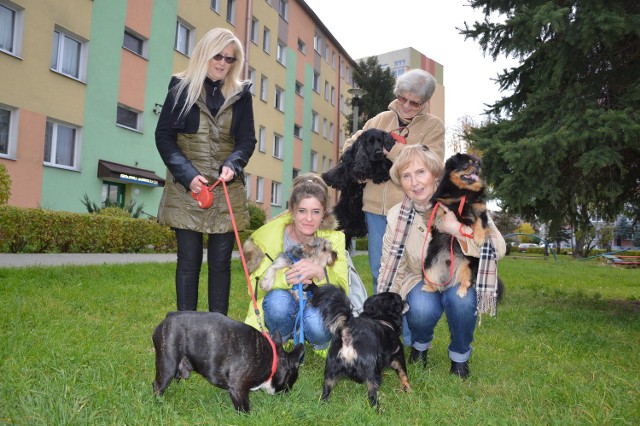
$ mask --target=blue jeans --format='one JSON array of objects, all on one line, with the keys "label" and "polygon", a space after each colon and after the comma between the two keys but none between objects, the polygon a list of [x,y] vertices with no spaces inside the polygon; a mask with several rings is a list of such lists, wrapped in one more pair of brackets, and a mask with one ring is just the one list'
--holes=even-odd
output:
[{"label": "blue jeans", "polygon": [[459,284],[448,289],[443,292],[428,292],[422,291],[423,282],[419,282],[408,294],[406,300],[409,305],[409,311],[405,314],[403,334],[405,345],[412,346],[419,351],[423,351],[431,347],[431,342],[434,336],[434,328],[445,311],[450,333],[451,342],[449,346],[449,356],[452,361],[459,362],[464,362],[469,359],[472,349],[471,344],[473,339],[477,315],[477,301],[475,288],[470,288],[463,299],[456,294]]},{"label": "blue jeans", "polygon": [[372,276],[373,286],[373,294],[375,294],[377,290],[377,284],[381,262],[383,238],[387,224],[387,220],[385,215],[380,215],[368,212],[365,212],[365,218],[367,223],[368,235],[368,256],[370,268]]},{"label": "blue jeans", "polygon": [[[267,293],[262,304],[264,315],[265,324],[272,337],[276,332],[280,332],[284,343],[293,337],[295,321],[299,311],[299,303],[289,291],[281,289],[273,289]],[[316,349],[325,349],[329,344],[331,337],[323,322],[320,311],[315,307],[310,305],[307,300],[304,310],[303,317],[303,323],[305,339]]]}]

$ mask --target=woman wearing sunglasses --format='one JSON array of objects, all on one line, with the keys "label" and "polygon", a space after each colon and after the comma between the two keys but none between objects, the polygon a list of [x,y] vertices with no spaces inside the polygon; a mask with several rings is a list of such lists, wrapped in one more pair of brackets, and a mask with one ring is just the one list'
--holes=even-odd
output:
[{"label": "woman wearing sunglasses", "polygon": [[[436,81],[432,75],[422,69],[413,69],[398,77],[394,90],[396,97],[388,106],[388,110],[380,113],[366,122],[363,127],[344,143],[343,152],[347,150],[365,129],[375,128],[403,136],[406,145],[399,143],[386,155],[393,162],[404,146],[421,144],[426,146],[444,161],[444,145],[445,128],[441,120],[428,112],[429,101],[436,89]],[[382,252],[382,242],[387,223],[386,216],[390,208],[404,199],[404,193],[390,181],[378,185],[369,180],[364,187],[363,206],[368,232],[368,255],[373,281],[373,292],[376,292]]]},{"label": "woman wearing sunglasses", "polygon": [[256,142],[250,82],[240,81],[244,54],[241,41],[227,29],[217,28],[207,32],[195,47],[186,69],[172,76],[155,132],[156,146],[167,168],[167,177],[158,212],[158,221],[174,229],[177,241],[177,265],[175,277],[178,310],[197,310],[199,276],[203,258],[203,234],[208,234],[207,254],[208,270],[208,310],[227,314],[229,302],[231,257],[235,239],[232,222],[222,185],[217,185],[213,190],[213,204],[207,208],[201,208],[192,195],[210,189],[206,188],[219,180],[226,181],[236,224],[239,230],[245,229],[249,222],[243,171],[254,151]]}]

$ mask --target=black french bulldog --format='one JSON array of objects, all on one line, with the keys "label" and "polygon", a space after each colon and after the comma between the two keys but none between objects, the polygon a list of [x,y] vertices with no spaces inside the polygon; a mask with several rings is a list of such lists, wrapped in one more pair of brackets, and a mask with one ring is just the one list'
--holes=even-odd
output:
[{"label": "black french bulldog", "polygon": [[156,375],[153,387],[155,395],[161,395],[173,379],[187,379],[193,369],[214,385],[228,391],[233,404],[237,411],[249,412],[249,391],[261,389],[271,394],[291,389],[298,377],[298,369],[304,353],[304,346],[300,343],[289,353],[284,351],[279,334],[273,338],[277,355],[277,367],[273,377],[269,379],[272,370],[273,350],[268,340],[261,332],[246,324],[229,318],[219,313],[184,311],[168,313],[166,317],[156,328],[152,337],[156,353]]}]

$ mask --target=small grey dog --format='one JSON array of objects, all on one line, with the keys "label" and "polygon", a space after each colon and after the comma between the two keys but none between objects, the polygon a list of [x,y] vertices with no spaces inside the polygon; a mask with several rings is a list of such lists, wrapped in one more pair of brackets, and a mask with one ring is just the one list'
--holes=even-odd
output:
[{"label": "small grey dog", "polygon": [[[264,273],[259,285],[263,291],[267,292],[271,290],[278,270],[291,267],[295,261],[302,259],[309,259],[314,263],[324,267],[333,265],[337,258],[337,254],[332,248],[331,242],[324,238],[318,237],[314,237],[307,242],[295,245],[286,252],[280,253],[269,267]],[[297,297],[296,293],[292,290],[293,297]]]}]

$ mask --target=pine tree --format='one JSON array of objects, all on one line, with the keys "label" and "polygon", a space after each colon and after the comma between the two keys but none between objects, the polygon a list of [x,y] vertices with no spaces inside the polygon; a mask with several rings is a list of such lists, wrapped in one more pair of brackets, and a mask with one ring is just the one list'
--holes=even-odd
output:
[{"label": "pine tree", "polygon": [[[612,220],[640,191],[640,50],[640,2],[627,0],[559,1],[520,1],[470,0],[470,6],[483,10],[486,19],[461,29],[461,34],[478,42],[485,53],[495,58],[502,54],[520,59],[518,66],[502,72],[498,77],[499,87],[512,92],[490,106],[487,112],[492,119],[489,124],[469,131],[466,136],[473,147],[482,153],[487,179],[504,208],[528,220],[557,221],[570,224],[578,235],[586,235],[592,216]],[[577,240],[577,255],[582,255],[583,241]],[[498,12],[504,20],[492,22]]]},{"label": "pine tree", "polygon": [[[395,84],[395,80],[388,68],[384,69],[380,66],[377,57],[373,56],[359,61],[358,67],[354,69],[353,79],[356,86],[365,90],[366,94],[359,100],[359,120],[360,128],[368,120],[379,113],[387,110],[390,102],[394,99],[393,90]],[[352,135],[357,129],[352,129],[352,113],[349,113],[346,125],[348,130]]]}]

